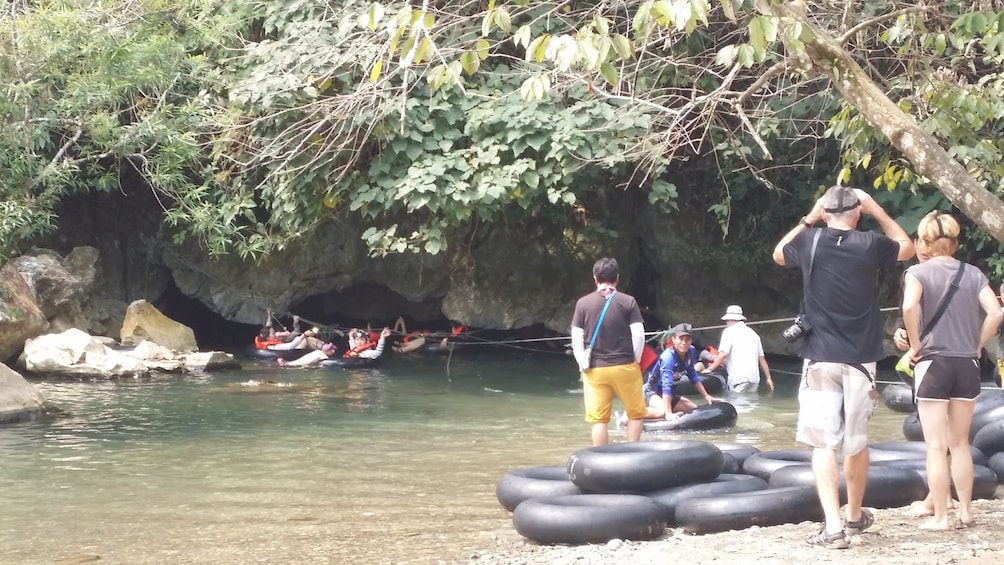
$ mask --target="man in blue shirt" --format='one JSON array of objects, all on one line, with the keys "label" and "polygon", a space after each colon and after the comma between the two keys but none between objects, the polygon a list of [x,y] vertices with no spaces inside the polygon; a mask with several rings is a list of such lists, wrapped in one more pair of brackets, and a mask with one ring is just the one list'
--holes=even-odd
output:
[{"label": "man in blue shirt", "polygon": [[694,384],[694,388],[702,395],[708,404],[720,401],[707,392],[695,367],[698,357],[697,351],[692,344],[692,325],[682,322],[672,329],[672,347],[667,348],[660,356],[649,373],[643,388],[647,409],[646,419],[662,419],[673,420],[682,412],[696,408],[696,404],[687,398],[673,393],[673,384],[676,379],[685,376]]}]

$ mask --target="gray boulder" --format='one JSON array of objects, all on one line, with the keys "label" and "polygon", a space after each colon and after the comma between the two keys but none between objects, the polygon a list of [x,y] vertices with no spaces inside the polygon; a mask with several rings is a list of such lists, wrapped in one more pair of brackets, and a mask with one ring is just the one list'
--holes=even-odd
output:
[{"label": "gray boulder", "polygon": [[85,331],[89,329],[82,311],[82,303],[87,301],[94,284],[98,253],[96,249],[89,247],[78,247],[64,258],[54,251],[42,249],[34,249],[32,255],[26,255],[16,258],[14,262],[21,274],[33,290],[36,302],[49,322],[52,330],[58,332],[71,327],[76,327]]},{"label": "gray boulder", "polygon": [[36,419],[47,411],[45,399],[35,386],[27,382],[22,376],[5,365],[0,363],[0,423],[16,422]]},{"label": "gray boulder", "polygon": [[35,301],[33,290],[21,275],[15,263],[7,263],[0,270],[0,362],[15,355],[21,350],[26,339],[36,336],[47,329],[48,323],[40,308]]}]

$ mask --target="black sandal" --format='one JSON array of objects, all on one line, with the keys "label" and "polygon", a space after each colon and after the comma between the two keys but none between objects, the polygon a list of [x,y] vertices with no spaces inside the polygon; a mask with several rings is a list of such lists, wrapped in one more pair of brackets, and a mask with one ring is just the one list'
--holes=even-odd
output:
[{"label": "black sandal", "polygon": [[829,549],[847,549],[850,545],[850,541],[844,531],[842,530],[834,534],[827,534],[825,531],[825,525],[816,534],[808,536],[805,540],[808,545],[828,548]]},{"label": "black sandal", "polygon": [[865,530],[871,527],[874,523],[874,515],[869,509],[862,508],[861,513],[861,518],[857,521],[852,522],[848,521],[844,521],[844,530],[847,535],[860,535]]}]

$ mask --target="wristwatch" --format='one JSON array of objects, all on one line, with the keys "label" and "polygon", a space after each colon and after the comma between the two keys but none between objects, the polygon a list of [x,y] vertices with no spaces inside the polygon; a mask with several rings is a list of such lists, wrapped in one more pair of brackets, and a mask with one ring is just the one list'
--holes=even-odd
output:
[{"label": "wristwatch", "polygon": [[812,224],[807,221],[807,218],[808,217],[804,216],[799,220],[799,224],[807,228],[812,228]]}]

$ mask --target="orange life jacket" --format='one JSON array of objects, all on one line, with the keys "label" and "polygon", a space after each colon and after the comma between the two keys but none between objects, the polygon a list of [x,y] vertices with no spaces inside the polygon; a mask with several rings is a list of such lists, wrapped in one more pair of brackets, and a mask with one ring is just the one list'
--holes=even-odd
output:
[{"label": "orange life jacket", "polygon": [[254,343],[256,348],[261,349],[267,349],[269,345],[274,345],[284,343],[282,339],[264,339],[257,335],[256,335],[254,339]]},{"label": "orange life jacket", "polygon": [[[420,331],[413,332],[405,336],[402,341],[405,343],[407,343],[413,339],[420,337],[423,337],[431,333],[429,330],[422,330]],[[371,339],[372,342],[372,336]]]},{"label": "orange life jacket", "polygon": [[347,351],[343,356],[343,358],[349,358],[358,357],[361,352],[375,347],[377,343],[372,341],[360,346],[355,347]]},{"label": "orange life jacket", "polygon": [[466,329],[467,329],[465,325],[460,325],[452,329],[452,336],[455,337],[466,331]]}]

